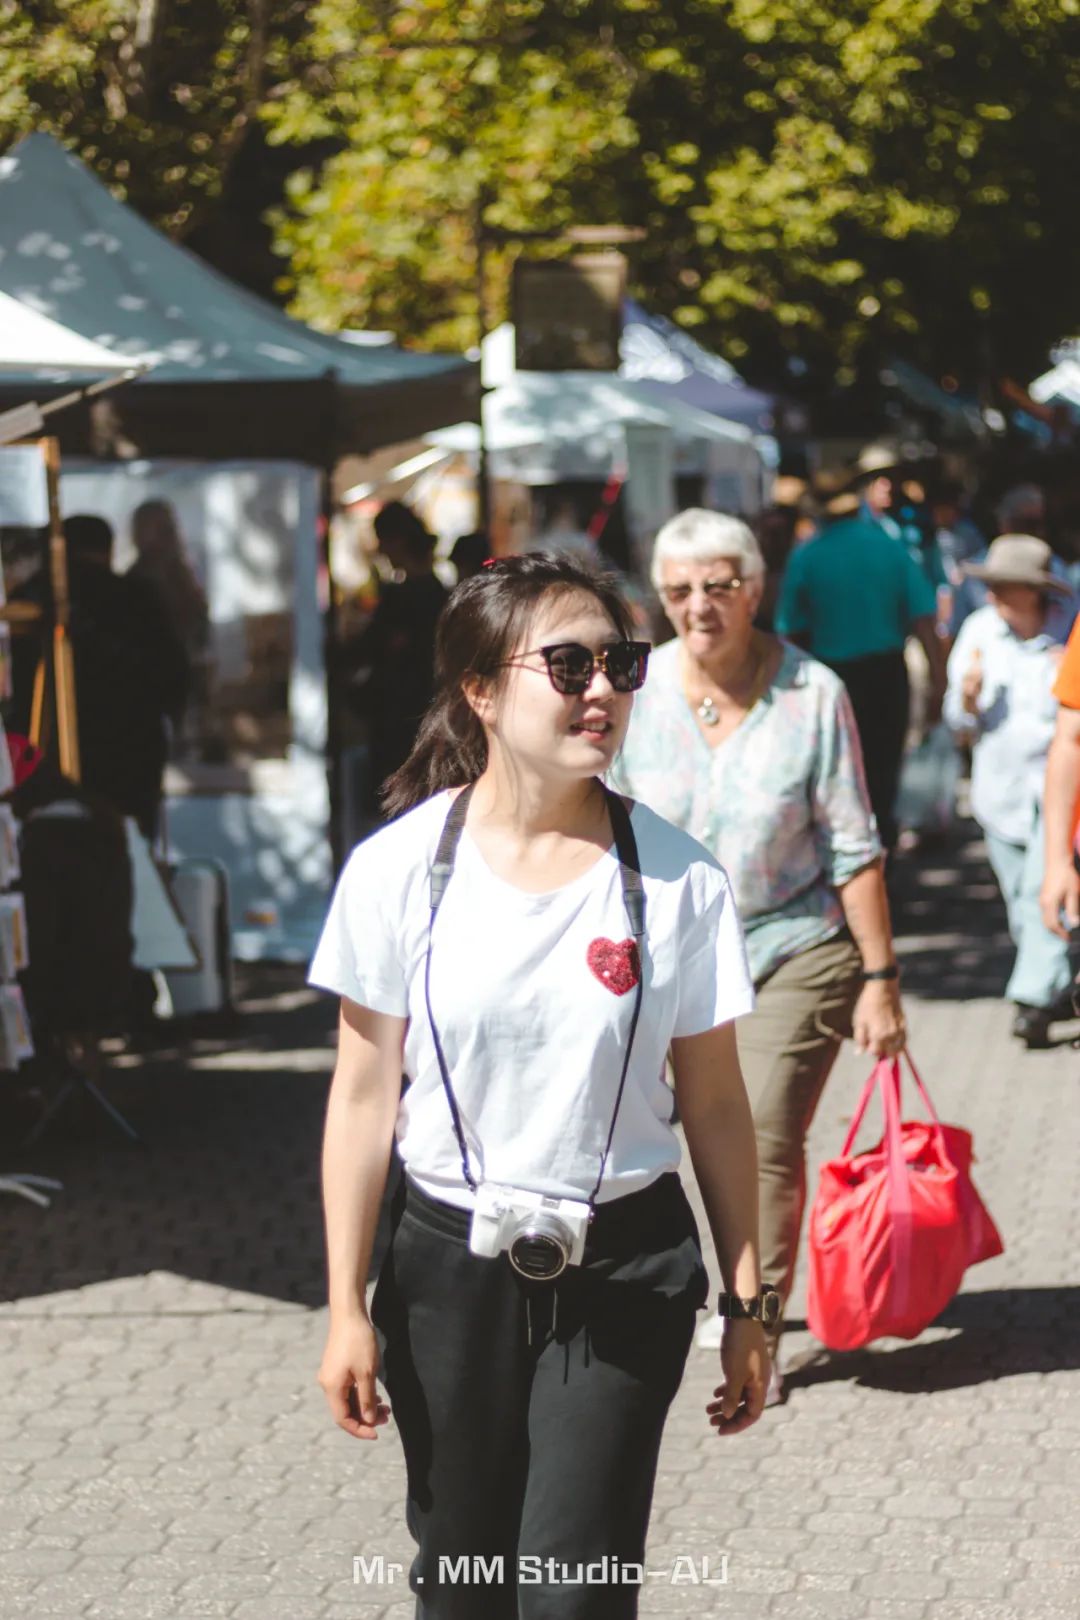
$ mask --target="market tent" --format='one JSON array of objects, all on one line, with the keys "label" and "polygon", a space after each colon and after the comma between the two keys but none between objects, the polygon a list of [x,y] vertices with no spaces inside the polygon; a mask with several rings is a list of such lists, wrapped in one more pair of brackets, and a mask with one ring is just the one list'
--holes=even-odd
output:
[{"label": "market tent", "polygon": [[24,375],[28,372],[47,374],[51,381],[66,381],[74,377],[104,377],[128,372],[136,365],[144,364],[150,357],[143,356],[127,359],[77,334],[0,291],[0,372]]},{"label": "market tent", "polygon": [[620,342],[620,376],[639,385],[645,394],[664,402],[673,400],[767,434],[773,429],[777,403],[773,396],[750,387],[729,363],[697,343],[688,333],[664,317],[652,314],[629,298],[623,303],[623,324]]},{"label": "market tent", "polygon": [[1059,345],[1053,352],[1052,357],[1055,362],[1052,368],[1030,384],[1029,391],[1032,399],[1043,405],[1063,404],[1075,411],[1080,409],[1080,341],[1070,340]]},{"label": "market tent", "polygon": [[[401,441],[437,425],[475,417],[478,393],[477,368],[457,357],[406,352],[391,344],[359,345],[313,331],[236,285],[157,231],[116,198],[84,165],[47,134],[33,134],[0,158],[0,291],[122,357],[154,353],[159,359],[152,372],[109,401],[109,423],[91,425],[84,412],[67,412],[61,431],[70,447],[201,458],[232,456],[286,457],[325,466],[340,453]],[[0,409],[39,396],[50,379],[37,368],[0,379]]]},{"label": "market tent", "polygon": [[950,439],[985,439],[988,431],[976,398],[949,392],[925,373],[910,363],[895,357],[889,359],[880,374],[880,381],[888,387],[895,387],[907,402],[934,417],[940,425],[941,432]]},{"label": "market tent", "polygon": [[[672,436],[676,469],[723,479],[730,503],[747,512],[759,508],[765,468],[772,465],[771,442],[747,428],[670,400],[659,402],[641,387],[608,372],[513,373],[483,396],[483,423],[491,474],[535,486],[569,480],[604,480],[626,460],[626,432],[638,428],[660,429]],[[427,435],[429,442],[452,450],[475,451],[480,437],[475,425],[461,424]]]}]

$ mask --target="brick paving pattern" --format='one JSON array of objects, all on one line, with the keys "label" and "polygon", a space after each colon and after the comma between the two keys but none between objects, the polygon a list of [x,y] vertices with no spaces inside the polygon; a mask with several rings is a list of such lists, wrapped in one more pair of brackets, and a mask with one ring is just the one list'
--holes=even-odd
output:
[{"label": "brick paving pattern", "polygon": [[[324,1329],[317,1161],[333,1016],[288,970],[250,976],[242,1021],[233,1036],[196,1041],[187,1053],[114,1062],[107,1088],[143,1132],[147,1146],[132,1148],[80,1102],[31,1153],[15,1146],[34,1114],[12,1086],[0,1095],[0,1170],[32,1170],[65,1180],[50,1210],[0,1199],[0,1448],[0,1615],[3,1619],[196,1620],[407,1620],[413,1607],[401,1573],[412,1551],[402,1520],[404,1466],[392,1427],[371,1447],[350,1441],[330,1424],[314,1380]],[[975,1128],[979,1183],[1007,1239],[1006,1255],[969,1273],[964,1291],[922,1339],[843,1356],[817,1350],[800,1322],[801,1282],[786,1343],[789,1401],[744,1436],[720,1442],[702,1412],[715,1381],[717,1353],[695,1350],[666,1434],[655,1505],[642,1614],[836,1620],[1075,1620],[1080,1604],[1080,1312],[1076,1256],[1080,1249],[1080,1055],[1067,1045],[1028,1055],[1008,1038],[1009,1010],[997,999],[1009,957],[1001,910],[979,846],[970,843],[910,862],[901,874],[900,924],[914,1049],[944,1116]],[[812,1140],[814,1162],[837,1149],[866,1065],[846,1050],[824,1099]],[[353,1556],[382,1556],[388,1578],[354,1584]],[[709,1557],[715,1577],[726,1553],[727,1584],[707,1587],[682,1579]]]}]

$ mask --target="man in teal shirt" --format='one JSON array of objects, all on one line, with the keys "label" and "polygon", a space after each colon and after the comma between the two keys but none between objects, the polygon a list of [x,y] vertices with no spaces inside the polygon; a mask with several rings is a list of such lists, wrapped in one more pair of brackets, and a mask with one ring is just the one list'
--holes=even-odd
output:
[{"label": "man in teal shirt", "polygon": [[891,536],[875,517],[863,510],[831,525],[790,556],[775,616],[776,632],[802,646],[841,676],[849,691],[862,744],[869,796],[886,849],[895,845],[897,829],[894,814],[901,759],[908,722],[909,690],[903,647],[909,633],[917,636],[927,652],[931,673],[930,719],[938,717],[945,686],[945,658],[935,628],[936,600],[928,579],[900,539]]}]

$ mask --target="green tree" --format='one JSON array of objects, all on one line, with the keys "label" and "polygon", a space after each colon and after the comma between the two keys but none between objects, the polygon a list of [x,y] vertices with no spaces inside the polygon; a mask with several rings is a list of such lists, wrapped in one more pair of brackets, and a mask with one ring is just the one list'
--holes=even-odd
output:
[{"label": "green tree", "polygon": [[1080,136],[1080,36],[1076,0],[694,0],[650,9],[646,40],[653,71],[639,76],[629,111],[642,135],[642,165],[620,179],[651,234],[639,267],[645,284],[683,319],[725,336],[727,353],[780,363],[786,354],[849,371],[859,356],[899,349],[931,368],[973,378],[992,369],[1038,365],[1047,344],[1078,319],[1073,270],[1080,239],[1076,167],[1061,160]]},{"label": "green tree", "polygon": [[48,130],[79,154],[119,194],[172,234],[183,235],[211,216],[244,143],[255,129],[264,101],[289,68],[291,53],[304,24],[304,0],[0,0],[0,150],[33,130]]},{"label": "green tree", "polygon": [[969,378],[996,366],[1025,369],[1077,315],[1072,273],[1080,230],[1075,167],[1064,160],[1080,125],[1077,0],[522,0],[421,0],[415,4],[324,0],[313,9],[300,70],[268,108],[273,141],[333,140],[342,147],[321,169],[298,172],[276,226],[296,310],[323,324],[380,324],[445,343],[469,342],[476,324],[471,247],[478,200],[488,224],[527,230],[604,218],[648,227],[648,240],[634,259],[639,291],[734,357],[781,377],[789,357],[841,375],[890,350]]},{"label": "green tree", "polygon": [[[607,191],[601,206],[616,207],[604,166],[636,137],[624,110],[633,78],[604,33],[575,28],[572,7],[545,4],[545,0],[426,0],[396,6],[325,0],[312,9],[303,70],[266,112],[273,142],[339,140],[342,148],[317,171],[302,168],[289,180],[287,209],[278,216],[280,248],[290,261],[282,286],[293,293],[294,312],[320,326],[388,326],[440,346],[462,347],[476,340],[476,228],[535,231],[556,228],[579,219],[590,185]],[[499,308],[505,289],[506,256],[491,256],[492,307]]]},{"label": "green tree", "polygon": [[[639,293],[758,375],[782,379],[795,359],[820,379],[850,376],[894,352],[967,381],[1005,370],[1028,376],[1054,339],[1078,325],[1074,267],[1080,254],[1080,167],[1070,159],[1080,131],[1080,0],[316,0],[0,0],[0,150],[29,129],[50,128],[147,216],[233,265],[256,264],[257,214],[293,169],[273,217],[283,293],[296,313],[325,327],[386,326],[408,340],[462,347],[475,337],[475,228],[551,232],[571,223],[616,221],[648,229],[632,263]],[[510,248],[491,259],[491,318],[505,313]]]}]

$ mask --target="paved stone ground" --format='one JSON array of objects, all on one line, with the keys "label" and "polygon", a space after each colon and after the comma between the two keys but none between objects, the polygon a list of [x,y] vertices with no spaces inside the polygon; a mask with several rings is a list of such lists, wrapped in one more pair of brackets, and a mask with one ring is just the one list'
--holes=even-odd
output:
[{"label": "paved stone ground", "polygon": [[[2,1167],[56,1174],[67,1184],[48,1211],[0,1199],[0,1450],[0,1616],[166,1620],[407,1620],[412,1608],[402,1581],[353,1585],[353,1555],[408,1562],[410,1545],[401,1520],[403,1464],[392,1428],[373,1447],[351,1442],[329,1424],[314,1379],[324,1328],[316,1163],[331,1039],[329,1012],[288,973],[264,970],[249,981],[240,1030],[177,1055],[115,1062],[107,1087],[144,1132],[147,1147],[132,1148],[80,1103],[39,1147],[21,1156],[15,1145],[33,1115],[30,1098],[0,1094]],[[1023,1054],[1008,1038],[1008,1011],[997,999],[1009,957],[1000,905],[976,844],[907,863],[899,906],[915,1050],[945,1116],[975,1127],[981,1186],[1007,1237],[1006,1255],[970,1273],[965,1290],[921,1340],[841,1357],[818,1351],[800,1325],[789,1335],[790,1400],[743,1437],[718,1441],[702,1413],[715,1379],[715,1353],[695,1351],[664,1442],[648,1567],[663,1572],[680,1556],[728,1558],[726,1587],[647,1580],[641,1614],[839,1620],[1071,1620],[1080,1608],[1080,1274],[1080,1057],[1064,1043],[1051,1053]],[[812,1133],[814,1161],[836,1148],[866,1066],[845,1053]]]}]

